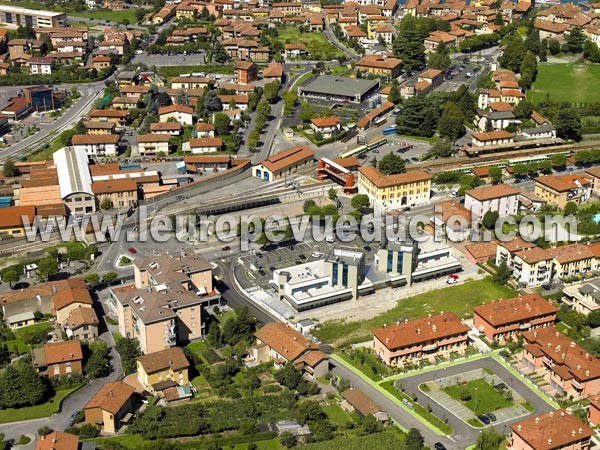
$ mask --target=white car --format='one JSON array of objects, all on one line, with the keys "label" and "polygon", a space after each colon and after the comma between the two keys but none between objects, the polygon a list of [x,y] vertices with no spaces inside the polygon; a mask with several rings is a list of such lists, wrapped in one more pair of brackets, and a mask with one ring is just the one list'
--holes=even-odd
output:
[{"label": "white car", "polygon": [[311,255],[312,258],[318,258],[322,257],[322,253],[318,252],[313,252]]},{"label": "white car", "polygon": [[139,55],[144,53],[144,51],[140,49],[139,49],[135,51],[135,54]]},{"label": "white car", "polygon": [[330,235],[326,237],[325,240],[328,243],[334,243],[335,241],[335,237],[332,235]]}]

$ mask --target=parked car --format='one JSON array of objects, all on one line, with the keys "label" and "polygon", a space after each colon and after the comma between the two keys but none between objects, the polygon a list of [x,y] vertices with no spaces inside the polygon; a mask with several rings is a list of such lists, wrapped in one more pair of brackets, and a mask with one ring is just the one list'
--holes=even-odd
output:
[{"label": "parked car", "polygon": [[231,250],[231,247],[229,246],[224,246],[223,248],[222,246],[222,251],[227,251]]},{"label": "parked car", "polygon": [[334,243],[335,241],[335,237],[332,235],[328,235],[325,239],[326,242],[329,243]]},{"label": "parked car", "polygon": [[69,423],[72,424],[76,421],[78,414],[79,416],[80,410],[76,410],[70,417],[69,415]]},{"label": "parked car", "polygon": [[437,450],[446,450],[446,448],[442,443],[438,442],[437,441],[434,445],[434,449]]},{"label": "parked car", "polygon": [[488,413],[487,416],[490,420],[491,422],[495,422],[497,421],[497,417],[492,413]]},{"label": "parked car", "polygon": [[482,414],[477,417],[480,421],[486,425],[488,425],[490,424],[490,420],[487,416]]},{"label": "parked car", "polygon": [[136,254],[137,252],[137,251],[134,247],[130,247],[129,249],[128,247],[128,251],[132,254]]}]

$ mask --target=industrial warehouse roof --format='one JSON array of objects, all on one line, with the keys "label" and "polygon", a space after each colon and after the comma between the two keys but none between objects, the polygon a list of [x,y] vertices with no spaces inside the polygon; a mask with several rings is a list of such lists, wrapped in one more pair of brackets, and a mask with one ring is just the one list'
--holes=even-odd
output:
[{"label": "industrial warehouse roof", "polygon": [[91,183],[92,182],[88,166],[88,156],[85,150],[80,148],[65,147],[54,153],[53,158],[59,174],[63,174],[59,178],[59,183],[61,198],[64,198],[74,193],[80,192],[92,194]]},{"label": "industrial warehouse roof", "polygon": [[326,95],[339,96],[352,96],[361,95],[379,85],[378,80],[358,79],[357,79],[324,75],[317,77],[301,88],[302,91],[318,93]]}]

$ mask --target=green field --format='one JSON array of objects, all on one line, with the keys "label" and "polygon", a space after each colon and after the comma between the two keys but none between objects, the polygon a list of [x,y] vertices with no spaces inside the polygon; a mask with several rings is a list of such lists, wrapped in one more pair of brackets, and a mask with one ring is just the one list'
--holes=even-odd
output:
[{"label": "green field", "polygon": [[327,40],[323,34],[318,32],[300,33],[297,28],[291,27],[286,27],[288,28],[278,30],[278,36],[273,39],[280,42],[284,45],[288,43],[305,43],[310,59],[321,60],[326,60],[326,61],[343,57],[343,53]]},{"label": "green field", "polygon": [[339,344],[347,342],[359,342],[367,340],[372,336],[370,332],[372,328],[380,327],[387,323],[393,323],[399,319],[423,317],[430,313],[436,314],[442,311],[456,313],[460,318],[473,316],[471,307],[499,299],[515,297],[517,293],[511,288],[494,283],[491,277],[487,277],[481,280],[469,281],[462,284],[428,292],[411,297],[399,300],[397,306],[372,319],[358,322],[346,322],[342,320],[335,320],[322,323],[314,333],[321,341],[330,343]]},{"label": "green field", "polygon": [[[477,415],[484,414],[503,408],[511,406],[514,403],[500,395],[489,383],[482,379],[478,379],[459,385],[454,385],[443,389],[449,396],[462,403]],[[463,392],[468,392],[471,398],[467,402],[462,402],[460,397]]]},{"label": "green field", "polygon": [[76,387],[70,389],[60,390],[56,392],[54,396],[50,398],[47,402],[39,405],[29,407],[1,409],[0,412],[0,423],[6,423],[34,419],[48,417],[53,414],[59,412],[61,407],[62,401],[80,387]]},{"label": "green field", "polygon": [[527,93],[527,98],[535,104],[540,102],[545,99],[547,95],[553,100],[561,102],[585,103],[596,101],[600,101],[600,65],[596,64],[580,64],[576,65],[570,64],[539,64],[537,77],[532,87]]},{"label": "green field", "polygon": [[350,423],[352,423],[352,420],[350,416],[336,404],[324,406],[322,408],[330,422],[334,425],[339,426],[345,426]]},{"label": "green field", "polygon": [[68,13],[72,16],[98,20],[107,20],[113,22],[121,23],[124,19],[128,20],[130,24],[135,24],[137,21],[136,15],[135,13],[136,9],[125,9],[127,10],[119,11],[99,10]]}]

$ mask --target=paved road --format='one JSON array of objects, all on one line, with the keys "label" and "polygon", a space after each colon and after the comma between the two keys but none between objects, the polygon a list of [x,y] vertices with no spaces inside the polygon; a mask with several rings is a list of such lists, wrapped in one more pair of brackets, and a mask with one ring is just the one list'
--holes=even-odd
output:
[{"label": "paved road", "polygon": [[[40,427],[46,426],[54,430],[63,430],[69,426],[69,417],[75,412],[83,409],[85,405],[98,391],[107,382],[114,381],[121,378],[122,372],[120,359],[114,348],[114,340],[110,331],[107,331],[99,337],[108,344],[111,349],[111,359],[112,371],[110,375],[104,378],[92,381],[89,385],[85,386],[65,400],[63,403],[61,412],[50,417],[6,424],[0,424],[0,433],[4,433],[6,439],[17,439],[23,434],[35,434]],[[28,446],[22,448],[34,448],[33,442]]]},{"label": "paved road", "polygon": [[421,374],[398,381],[409,395],[417,394],[420,403],[425,406],[429,404],[437,417],[446,417],[450,426],[454,429],[455,433],[452,437],[456,442],[452,448],[464,448],[475,443],[480,430],[473,428],[452,414],[417,389],[422,383],[444,377],[454,376],[477,369],[489,368],[507,384],[530,403],[534,407],[535,411],[523,417],[495,425],[496,430],[502,434],[506,429],[506,425],[553,410],[554,408],[537,395],[526,385],[492,357],[482,359],[452,366],[435,371]]},{"label": "paved road", "polygon": [[63,115],[53,122],[49,124],[41,124],[39,132],[27,138],[0,151],[0,163],[8,158],[23,155],[29,152],[52,135],[58,134],[63,131],[71,127],[77,122],[91,109],[96,101],[101,97],[104,86],[104,81],[85,85],[80,85],[78,88],[82,95]]}]

